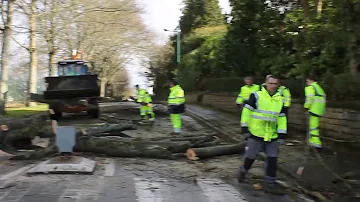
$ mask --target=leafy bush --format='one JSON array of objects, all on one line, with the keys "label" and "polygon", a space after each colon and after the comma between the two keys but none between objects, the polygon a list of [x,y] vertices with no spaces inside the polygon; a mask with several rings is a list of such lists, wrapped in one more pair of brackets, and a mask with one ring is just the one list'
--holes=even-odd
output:
[{"label": "leafy bush", "polygon": [[[328,100],[344,101],[355,100],[360,100],[360,91],[358,90],[360,87],[360,74],[342,73],[344,74],[333,75],[327,74],[321,79],[319,83],[324,89],[327,95]],[[216,92],[238,92],[244,84],[243,77],[228,77],[226,78],[216,78],[204,79],[201,84],[203,91]],[[290,89],[293,98],[304,98],[304,88],[306,84],[306,79],[296,79],[290,78],[282,80],[282,85],[284,85]],[[254,78],[256,84],[262,84],[265,78]]]}]

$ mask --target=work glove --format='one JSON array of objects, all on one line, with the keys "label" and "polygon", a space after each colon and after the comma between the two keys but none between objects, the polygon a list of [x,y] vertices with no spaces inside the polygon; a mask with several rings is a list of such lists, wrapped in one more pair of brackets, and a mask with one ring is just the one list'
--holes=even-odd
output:
[{"label": "work glove", "polygon": [[241,104],[237,104],[237,108],[240,109],[241,109],[242,105]]},{"label": "work glove", "polygon": [[248,128],[249,127],[242,127],[242,133],[244,136],[246,141],[250,136],[251,136],[249,131]]},{"label": "work glove", "polygon": [[143,106],[147,106],[147,104],[148,103],[144,102],[139,103]]},{"label": "work glove", "polygon": [[50,119],[53,120],[58,121],[58,116],[56,116],[55,111],[52,109],[49,110],[50,115]]},{"label": "work glove", "polygon": [[278,137],[278,142],[281,146],[282,145],[285,143],[284,138],[285,138],[285,134],[281,133],[279,133],[278,135],[279,139]]},{"label": "work glove", "polygon": [[173,106],[168,106],[168,110],[169,114],[172,114],[173,110]]}]

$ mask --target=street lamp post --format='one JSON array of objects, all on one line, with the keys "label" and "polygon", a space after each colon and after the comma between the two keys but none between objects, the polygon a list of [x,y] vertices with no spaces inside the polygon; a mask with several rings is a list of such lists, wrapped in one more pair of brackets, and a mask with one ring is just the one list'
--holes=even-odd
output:
[{"label": "street lamp post", "polygon": [[176,50],[177,56],[177,63],[179,66],[180,62],[181,55],[180,50],[181,52],[180,45],[180,37],[181,31],[179,26],[178,26],[175,31],[171,31],[171,30],[164,29],[164,31],[177,33],[176,34],[177,36],[177,52]]}]

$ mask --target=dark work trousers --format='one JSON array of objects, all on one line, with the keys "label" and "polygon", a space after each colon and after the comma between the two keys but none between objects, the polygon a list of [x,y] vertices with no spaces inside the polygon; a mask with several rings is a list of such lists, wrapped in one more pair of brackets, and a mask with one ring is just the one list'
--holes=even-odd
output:
[{"label": "dark work trousers", "polygon": [[249,138],[247,141],[245,156],[244,164],[240,167],[240,171],[246,173],[249,171],[258,154],[261,152],[265,152],[267,156],[266,166],[265,171],[266,169],[265,181],[269,183],[275,183],[276,179],[277,163],[277,159],[279,151],[279,143],[276,141],[268,142],[264,142],[264,141],[252,138]]}]

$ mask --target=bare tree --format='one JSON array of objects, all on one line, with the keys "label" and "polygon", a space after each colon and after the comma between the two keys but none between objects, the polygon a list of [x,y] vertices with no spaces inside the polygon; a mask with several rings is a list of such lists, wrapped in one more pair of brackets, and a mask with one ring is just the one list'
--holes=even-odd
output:
[{"label": "bare tree", "polygon": [[4,6],[4,2],[6,1],[2,1],[2,19],[4,27],[2,29],[3,33],[2,50],[1,73],[0,94],[0,114],[4,114],[5,110],[6,94],[8,90],[7,84],[8,80],[9,65],[10,51],[10,46],[12,31],[12,27],[11,29],[14,8],[14,4],[15,0],[8,0],[7,3],[7,8],[5,11]]},{"label": "bare tree", "polygon": [[[30,65],[29,84],[29,93],[37,93],[37,54],[36,39],[37,41],[36,34],[36,26],[37,20],[36,22],[37,13],[36,0],[31,0],[31,4],[30,5],[31,9],[30,20]],[[29,102],[28,101],[27,106],[35,106],[37,102]]]},{"label": "bare tree", "polygon": [[[50,76],[55,76],[55,65],[57,58],[70,54],[72,49],[82,50],[84,60],[90,61],[90,70],[94,73],[98,73],[101,79],[102,94],[103,96],[106,84],[118,82],[113,78],[120,70],[124,70],[124,66],[135,57],[139,58],[146,57],[149,53],[152,46],[153,34],[147,30],[143,23],[140,14],[144,11],[137,4],[135,0],[124,0],[108,1],[86,0],[81,1],[69,0],[16,0],[15,8],[16,12],[22,14],[29,22],[17,27],[17,34],[28,34],[28,40],[25,45],[13,39],[18,45],[26,50],[29,54],[29,78],[28,93],[36,93],[37,85],[37,77],[40,62],[46,62],[46,68]],[[28,103],[28,105],[34,105],[34,103]]]},{"label": "bare tree", "polygon": [[[67,36],[64,40],[71,49],[78,49],[84,51],[84,57],[91,62],[91,70],[95,73],[99,74],[101,81],[101,95],[105,96],[105,88],[106,84],[112,81],[113,76],[127,64],[133,57],[135,53],[139,58],[147,55],[153,36],[145,27],[140,16],[142,9],[137,6],[135,1],[131,0],[100,2],[93,0],[85,0],[73,5],[79,11],[72,12],[74,21],[68,27],[72,37]],[[81,11],[82,15],[78,15]]]}]

